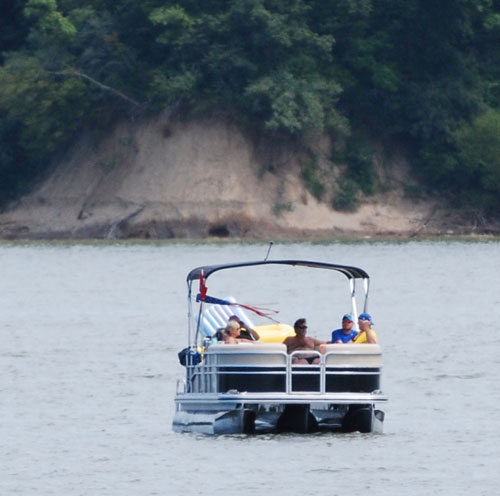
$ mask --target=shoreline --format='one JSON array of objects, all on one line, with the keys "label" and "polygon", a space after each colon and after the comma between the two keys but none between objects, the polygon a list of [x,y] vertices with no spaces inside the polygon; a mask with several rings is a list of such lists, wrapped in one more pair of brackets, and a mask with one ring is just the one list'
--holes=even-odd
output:
[{"label": "shoreline", "polygon": [[402,234],[394,235],[377,235],[322,237],[302,237],[282,239],[277,237],[266,239],[254,239],[234,237],[164,238],[141,238],[137,237],[121,238],[95,238],[47,237],[0,237],[0,245],[51,245],[55,244],[66,245],[78,245],[97,244],[110,245],[114,244],[121,245],[136,244],[134,245],[203,244],[214,245],[245,244],[266,245],[270,243],[287,245],[292,244],[354,244],[399,243],[403,244],[414,242],[461,242],[479,243],[486,242],[500,242],[500,234],[482,233],[466,234],[454,234],[429,234],[413,236],[406,236]]},{"label": "shoreline", "polygon": [[385,219],[367,216],[355,218],[357,214],[337,214],[337,222],[329,227],[306,227],[291,223],[287,225],[274,219],[234,214],[209,218],[180,216],[168,219],[160,216],[138,219],[133,216],[119,216],[115,211],[105,219],[74,220],[70,218],[58,223],[58,213],[65,210],[52,208],[50,214],[40,215],[40,211],[24,211],[19,218],[0,217],[0,241],[48,241],[78,242],[95,241],[139,241],[212,242],[221,243],[225,242],[264,243],[271,241],[286,243],[310,242],[317,243],[375,241],[392,242],[419,240],[487,240],[500,238],[500,224],[492,222],[483,222],[479,225],[464,215],[446,210],[425,218],[412,212],[413,216],[403,209],[394,211],[393,217]]}]

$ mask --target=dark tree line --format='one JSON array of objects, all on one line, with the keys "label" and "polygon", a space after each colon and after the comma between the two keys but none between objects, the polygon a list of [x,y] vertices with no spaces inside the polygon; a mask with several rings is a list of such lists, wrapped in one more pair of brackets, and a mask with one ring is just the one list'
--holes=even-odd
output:
[{"label": "dark tree line", "polygon": [[[425,186],[494,215],[500,204],[500,0],[228,0],[140,0],[5,0],[0,25],[0,202],[14,198],[41,175],[53,154],[68,144],[84,127],[103,117],[181,105],[186,111],[195,112],[213,108],[225,108],[261,132],[300,136],[311,130],[322,130],[344,139],[346,146],[343,157],[349,163],[351,183],[359,183],[371,176],[369,154],[362,136],[366,130],[384,143],[405,142]],[[370,184],[359,184],[369,192]]]}]

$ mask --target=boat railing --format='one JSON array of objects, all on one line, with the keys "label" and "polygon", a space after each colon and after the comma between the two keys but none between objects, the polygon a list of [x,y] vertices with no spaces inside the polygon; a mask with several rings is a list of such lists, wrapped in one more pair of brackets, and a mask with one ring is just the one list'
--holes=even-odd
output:
[{"label": "boat railing", "polygon": [[187,391],[186,390],[186,380],[182,379],[183,380],[179,379],[176,382],[176,394]]},{"label": "boat railing", "polygon": [[[286,354],[286,347],[280,344],[232,345],[219,344],[210,346],[203,355],[202,361],[196,365],[187,365],[187,376],[185,392],[197,393],[256,392],[276,392],[290,394],[300,393],[321,394],[336,392],[356,391],[371,392],[380,388],[380,377],[382,365],[382,357],[379,345],[362,344],[358,345],[326,345],[323,353],[310,350],[298,350],[290,354]],[[296,355],[305,355],[319,358],[319,364],[303,364],[291,363]]]}]

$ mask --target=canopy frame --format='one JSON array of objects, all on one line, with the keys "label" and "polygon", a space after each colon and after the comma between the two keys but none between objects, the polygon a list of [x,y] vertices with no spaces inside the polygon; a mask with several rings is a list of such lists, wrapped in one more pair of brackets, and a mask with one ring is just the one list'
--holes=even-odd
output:
[{"label": "canopy frame", "polygon": [[[194,345],[197,345],[197,343],[203,312],[204,301],[200,301],[200,306],[198,310],[198,318],[196,324],[196,329],[193,329],[193,324],[196,319],[193,318],[193,309],[192,286],[194,281],[200,281],[200,277],[206,281],[211,275],[219,271],[245,267],[272,265],[284,265],[323,269],[339,272],[345,276],[349,281],[349,287],[351,295],[351,304],[354,315],[357,315],[356,289],[356,280],[362,280],[364,293],[363,312],[367,312],[368,308],[369,276],[367,272],[360,268],[353,266],[349,266],[315,261],[287,259],[289,260],[264,260],[202,266],[192,269],[188,274],[186,279],[188,288],[188,319],[189,323],[188,332],[189,347],[193,342],[193,330],[194,332]],[[355,319],[355,327],[358,331],[358,325]]]}]

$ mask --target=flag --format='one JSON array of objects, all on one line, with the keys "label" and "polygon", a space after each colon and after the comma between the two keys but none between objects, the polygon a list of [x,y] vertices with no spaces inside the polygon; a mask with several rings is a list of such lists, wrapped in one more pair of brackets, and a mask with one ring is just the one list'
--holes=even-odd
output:
[{"label": "flag", "polygon": [[202,301],[204,301],[207,293],[207,286],[205,285],[205,281],[203,273],[203,270],[201,270],[200,275],[200,295],[199,299]]}]

